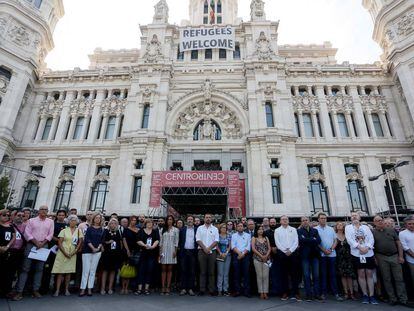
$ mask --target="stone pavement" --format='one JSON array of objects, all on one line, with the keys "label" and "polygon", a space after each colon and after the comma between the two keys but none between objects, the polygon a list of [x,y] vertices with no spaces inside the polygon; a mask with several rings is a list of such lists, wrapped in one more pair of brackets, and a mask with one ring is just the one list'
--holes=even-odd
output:
[{"label": "stone pavement", "polygon": [[19,302],[0,300],[0,311],[107,311],[127,311],[131,310],[150,311],[184,311],[188,310],[195,311],[219,311],[226,310],[231,311],[235,310],[248,311],[297,310],[304,310],[308,311],[315,310],[320,311],[320,309],[331,310],[350,310],[354,311],[377,310],[390,310],[397,311],[410,309],[400,306],[396,307],[392,307],[386,304],[381,304],[377,306],[369,305],[364,305],[358,302],[343,302],[329,301],[325,303],[311,302],[313,303],[288,301],[284,302],[277,298],[272,298],[267,301],[262,301],[255,297],[250,299],[243,297],[234,298],[228,297],[181,297],[174,295],[167,297],[156,294],[145,297],[143,296],[137,297],[133,295],[125,296],[115,294],[111,296],[104,296],[96,295],[93,297],[86,297],[80,298],[76,296],[55,298],[47,297],[37,300],[28,297]]}]

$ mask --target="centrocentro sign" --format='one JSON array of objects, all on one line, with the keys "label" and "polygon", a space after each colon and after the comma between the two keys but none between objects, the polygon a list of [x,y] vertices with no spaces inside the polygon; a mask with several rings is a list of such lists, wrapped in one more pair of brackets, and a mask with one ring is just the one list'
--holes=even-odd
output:
[{"label": "centrocentro sign", "polygon": [[234,27],[228,26],[216,26],[212,27],[199,27],[195,28],[191,27],[180,29],[180,51],[182,52],[187,51],[209,49],[220,49],[235,50],[235,31]]},{"label": "centrocentro sign", "polygon": [[167,187],[223,187],[227,186],[228,180],[228,172],[214,172],[200,171],[198,172],[168,172],[163,175],[163,185]]}]

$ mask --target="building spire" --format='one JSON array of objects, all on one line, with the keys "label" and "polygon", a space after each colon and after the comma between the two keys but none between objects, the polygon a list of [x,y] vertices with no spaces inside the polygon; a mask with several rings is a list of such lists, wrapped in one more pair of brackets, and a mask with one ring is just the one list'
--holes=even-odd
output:
[{"label": "building spire", "polygon": [[266,20],[266,17],[264,7],[265,4],[263,0],[252,0],[250,7],[251,9],[251,21],[262,21]]},{"label": "building spire", "polygon": [[155,12],[153,20],[154,25],[155,24],[163,24],[168,23],[169,15],[169,8],[166,0],[160,0],[155,6]]}]

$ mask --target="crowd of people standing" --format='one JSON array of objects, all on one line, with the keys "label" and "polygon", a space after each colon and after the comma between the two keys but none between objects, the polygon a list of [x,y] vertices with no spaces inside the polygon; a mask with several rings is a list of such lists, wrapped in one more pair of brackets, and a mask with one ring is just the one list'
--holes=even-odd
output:
[{"label": "crowd of people standing", "polygon": [[[381,216],[374,216],[373,226],[362,222],[359,213],[352,213],[350,223],[338,222],[333,226],[328,225],[328,216],[320,212],[316,221],[302,216],[299,228],[290,226],[288,216],[281,216],[279,228],[275,218],[265,218],[259,225],[252,219],[243,218],[238,222],[215,224],[212,215],[206,214],[203,220],[189,215],[185,220],[175,220],[172,215],[156,221],[143,215],[119,219],[115,213],[108,220],[100,213],[88,212],[84,221],[80,221],[74,208],[68,212],[61,210],[54,215],[49,214],[48,207],[42,206],[34,218],[31,210],[16,211],[0,210],[0,264],[4,273],[0,281],[0,296],[17,301],[23,299],[23,292],[30,290],[34,298],[40,298],[51,291],[55,298],[62,294],[68,296],[77,288],[81,297],[95,295],[113,295],[119,289],[119,294],[151,295],[156,292],[169,296],[177,289],[179,295],[246,296],[259,295],[262,300],[276,295],[285,300],[325,302],[329,294],[338,301],[360,299],[363,304],[379,304],[378,300],[387,301],[392,305],[400,304],[410,306],[406,287],[412,289],[414,281],[414,216],[406,217],[404,230],[397,230],[391,218],[385,219]],[[403,267],[409,272],[404,279]],[[38,256],[44,253],[48,254],[42,260]]]}]

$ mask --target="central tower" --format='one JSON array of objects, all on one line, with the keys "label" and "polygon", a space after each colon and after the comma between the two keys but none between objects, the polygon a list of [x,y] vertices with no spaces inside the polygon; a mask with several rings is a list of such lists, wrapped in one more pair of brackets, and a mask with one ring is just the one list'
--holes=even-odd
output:
[{"label": "central tower", "polygon": [[230,24],[232,25],[237,24],[238,12],[238,0],[190,0],[189,10],[190,20],[191,25],[211,25],[222,24],[226,25]]}]

